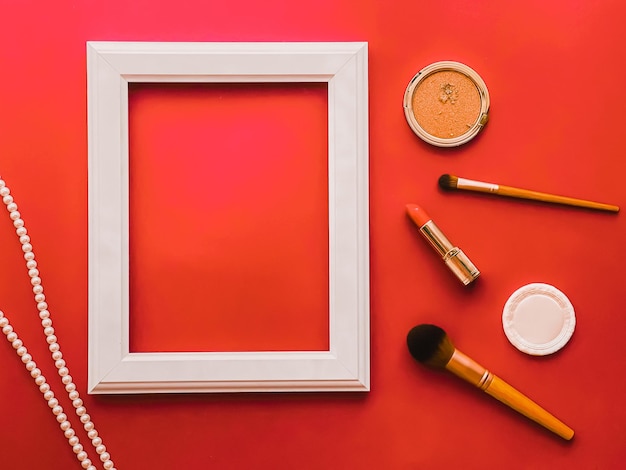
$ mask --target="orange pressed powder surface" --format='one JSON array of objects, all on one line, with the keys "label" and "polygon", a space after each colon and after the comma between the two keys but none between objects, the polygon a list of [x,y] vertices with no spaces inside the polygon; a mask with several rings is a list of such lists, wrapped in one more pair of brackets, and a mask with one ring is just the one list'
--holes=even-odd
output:
[{"label": "orange pressed powder surface", "polygon": [[479,117],[481,109],[481,100],[479,92],[474,82],[465,74],[451,70],[442,70],[429,75],[422,80],[413,92],[412,101],[412,111],[417,122],[426,132],[436,137],[445,139],[454,138],[464,134],[469,131]]}]

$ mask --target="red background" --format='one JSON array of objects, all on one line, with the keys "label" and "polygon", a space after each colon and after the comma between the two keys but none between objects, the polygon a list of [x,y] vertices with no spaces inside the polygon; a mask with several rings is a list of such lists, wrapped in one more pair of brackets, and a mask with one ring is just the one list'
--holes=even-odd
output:
[{"label": "red background", "polygon": [[130,174],[130,351],[328,350],[328,256],[327,85],[323,83],[281,84],[132,85],[129,98]]},{"label": "red background", "polygon": [[[180,468],[267,469],[369,468],[418,469],[430,468],[617,469],[626,455],[626,411],[619,401],[625,390],[621,336],[624,328],[623,241],[626,225],[622,216],[466,194],[442,194],[435,182],[444,173],[623,205],[621,142],[624,125],[626,66],[622,62],[625,6],[617,1],[582,2],[366,1],[321,0],[308,6],[286,1],[58,2],[0,0],[0,174],[10,187],[31,235],[58,337],[73,376],[118,469]],[[365,41],[369,43],[371,290],[371,393],[87,396],[87,148],[85,42],[89,40],[206,41]],[[401,104],[405,85],[419,69],[437,60],[458,60],[473,67],[487,83],[492,100],[490,124],[477,139],[458,149],[437,149],[421,142],[405,123]],[[323,192],[324,168],[315,163],[324,134],[319,89],[261,91],[252,113],[266,111],[269,103],[288,96],[308,111],[301,130],[287,127],[290,138],[276,133],[276,123],[287,126],[289,106],[279,103],[253,125],[242,115],[240,128],[253,132],[265,165],[253,171],[273,180],[260,200],[269,221],[258,240],[273,250],[271,231],[284,225],[268,207],[292,207],[281,198],[288,179],[270,168],[294,174],[316,194]],[[41,395],[8,343],[0,346],[1,468],[80,468]],[[576,430],[574,441],[566,443],[452,377],[424,369],[410,358],[404,342],[408,329],[425,321],[443,326],[459,348],[552,411]],[[508,344],[501,327],[501,310],[510,293],[528,282],[547,282],[566,292],[577,312],[577,328],[571,341],[560,353],[544,358],[527,357]],[[0,308],[5,312],[59,395],[62,391],[47,353],[13,227],[6,215],[0,227]],[[473,288],[463,288],[438,260],[403,213],[405,203],[420,203],[452,240],[462,247],[483,273]],[[168,331],[163,343],[180,349],[179,323],[199,321],[203,291],[185,293],[189,316],[159,316],[168,328],[135,337],[135,348],[150,350]],[[322,285],[323,261],[308,258],[299,241],[284,250],[281,263],[296,255],[295,281],[316,286],[301,291],[317,302],[329,294]],[[152,274],[149,283],[136,282],[136,295],[189,289],[193,274],[174,262],[182,277]],[[207,222],[172,235],[167,216],[154,207],[149,220],[169,233],[156,234],[175,252]],[[194,206],[186,204],[185,186],[172,177],[175,198],[158,200],[164,212],[174,203],[184,221],[194,220]],[[160,116],[187,115],[194,105],[161,93],[146,93],[165,107]],[[310,337],[294,338],[312,348],[324,348],[325,320],[312,308]],[[280,316],[259,324],[259,334],[282,338],[273,328],[286,322]],[[317,221],[326,207],[310,197],[306,210]],[[151,133],[149,121],[138,120],[135,140]],[[289,154],[308,148],[300,166],[290,167]],[[311,235],[316,250],[325,251],[319,231]],[[222,92],[240,100],[247,93],[228,87]],[[256,267],[271,268],[266,259],[247,259]],[[187,144],[178,150],[191,157],[198,148]],[[246,305],[231,311],[254,319]],[[138,152],[135,171],[149,167]],[[298,214],[292,228],[310,223]],[[243,267],[245,255],[234,252],[234,259]],[[271,133],[278,155],[261,130]],[[196,99],[213,99],[210,92],[199,92]],[[291,324],[285,336],[302,334]],[[256,178],[247,196],[260,191]],[[216,327],[233,328],[237,318]],[[193,347],[206,348],[201,335]],[[240,227],[253,233],[251,220]],[[138,313],[133,322],[149,321]],[[205,114],[204,124],[218,120]],[[225,213],[222,223],[235,223]],[[245,348],[246,343],[222,347]]]}]

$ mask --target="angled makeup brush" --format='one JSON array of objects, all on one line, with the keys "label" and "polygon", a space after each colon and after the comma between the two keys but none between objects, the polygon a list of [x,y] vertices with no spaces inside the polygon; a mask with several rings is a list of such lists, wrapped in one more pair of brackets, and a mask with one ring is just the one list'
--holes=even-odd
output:
[{"label": "angled makeup brush", "polygon": [[515,198],[527,199],[580,207],[591,209],[613,212],[619,212],[619,206],[585,200],[528,190],[467,179],[447,174],[443,174],[438,181],[439,185],[442,189],[449,190],[465,190],[488,193]]},{"label": "angled makeup brush", "polygon": [[520,392],[455,348],[444,330],[437,326],[428,324],[421,324],[411,329],[408,334],[407,339],[408,348],[412,356],[418,361],[433,368],[447,370],[479,388],[506,405],[548,429],[566,440],[571,440],[575,432],[569,427]]}]

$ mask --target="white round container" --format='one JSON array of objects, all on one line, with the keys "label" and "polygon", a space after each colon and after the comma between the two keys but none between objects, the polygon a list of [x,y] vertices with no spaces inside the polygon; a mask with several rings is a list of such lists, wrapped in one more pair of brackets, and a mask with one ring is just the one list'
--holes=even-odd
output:
[{"label": "white round container", "polygon": [[552,285],[541,283],[533,283],[522,287],[515,291],[506,302],[503,311],[502,319],[504,331],[510,342],[519,350],[530,355],[548,355],[560,350],[570,339],[574,331],[576,322],[574,308],[565,294]]}]

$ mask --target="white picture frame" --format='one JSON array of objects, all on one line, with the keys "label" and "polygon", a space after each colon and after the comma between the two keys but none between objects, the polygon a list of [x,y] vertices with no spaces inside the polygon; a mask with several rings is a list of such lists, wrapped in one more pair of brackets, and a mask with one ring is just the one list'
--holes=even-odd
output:
[{"label": "white picture frame", "polygon": [[[89,225],[89,281],[88,392],[94,394],[212,392],[368,391],[370,387],[369,304],[368,114],[368,71],[367,42],[281,43],[91,42],[87,42]],[[197,82],[230,83],[253,82],[327,82],[328,91],[329,322],[329,351],[228,352],[131,353],[129,349],[129,181],[128,91],[130,82]]]}]

